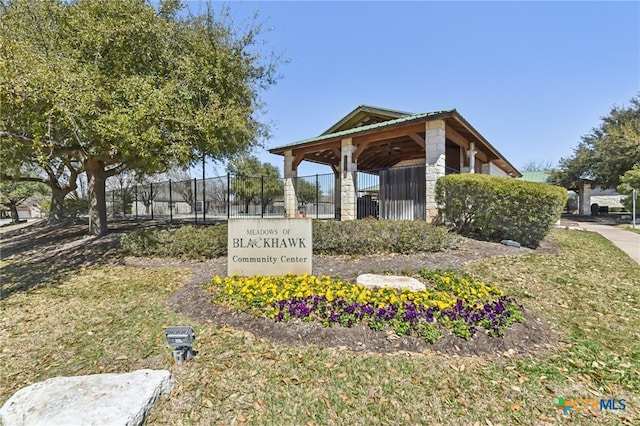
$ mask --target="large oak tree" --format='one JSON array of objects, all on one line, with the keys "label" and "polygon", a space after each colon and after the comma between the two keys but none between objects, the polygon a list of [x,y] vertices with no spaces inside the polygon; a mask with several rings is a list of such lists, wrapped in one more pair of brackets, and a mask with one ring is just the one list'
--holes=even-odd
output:
[{"label": "large oak tree", "polygon": [[599,126],[592,129],[590,133],[584,136],[571,157],[560,159],[559,169],[552,174],[551,178],[554,183],[568,187],[572,187],[582,181],[590,181],[604,189],[615,188],[621,183],[621,177],[628,171],[636,167],[640,167],[640,97],[633,97],[627,106],[614,106],[607,116],[603,117]]},{"label": "large oak tree", "polygon": [[126,169],[147,172],[162,171],[175,164],[189,166],[204,157],[223,159],[255,146],[268,130],[259,122],[260,93],[276,82],[275,68],[279,60],[271,54],[266,55],[257,47],[262,28],[254,21],[238,32],[226,14],[218,16],[210,9],[204,14],[195,16],[185,13],[177,0],[162,1],[157,8],[142,0],[13,0],[1,2],[0,11],[0,141],[1,149],[13,149],[24,154],[14,160],[35,162],[44,165],[69,157],[87,172],[90,204],[90,233],[107,233],[105,193],[105,179]]},{"label": "large oak tree", "polygon": [[284,184],[280,176],[279,169],[269,163],[262,163],[256,156],[244,155],[230,161],[227,168],[231,181],[230,183],[232,192],[236,198],[243,206],[243,212],[249,213],[249,207],[252,202],[260,202],[263,213],[268,205],[272,203],[275,198],[284,195]]}]

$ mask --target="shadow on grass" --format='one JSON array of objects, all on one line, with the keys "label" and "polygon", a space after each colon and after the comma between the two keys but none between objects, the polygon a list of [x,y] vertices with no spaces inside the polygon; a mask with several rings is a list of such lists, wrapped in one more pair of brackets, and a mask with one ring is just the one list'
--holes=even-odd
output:
[{"label": "shadow on grass", "polygon": [[119,263],[121,257],[117,250],[120,233],[136,227],[136,223],[114,223],[111,227],[110,234],[101,237],[87,236],[87,224],[82,222],[66,222],[61,224],[46,226],[37,226],[32,229],[25,228],[23,232],[8,238],[4,238],[1,245],[3,265],[0,271],[1,282],[0,289],[0,300],[4,300],[14,294],[60,283],[83,267]]}]

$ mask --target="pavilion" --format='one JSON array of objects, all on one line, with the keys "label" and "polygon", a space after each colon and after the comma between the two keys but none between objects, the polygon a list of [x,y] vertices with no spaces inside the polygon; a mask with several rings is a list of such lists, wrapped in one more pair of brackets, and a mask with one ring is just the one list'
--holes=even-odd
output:
[{"label": "pavilion", "polygon": [[436,216],[435,185],[438,178],[450,173],[479,173],[512,178],[521,177],[521,173],[467,121],[455,109],[415,114],[365,105],[360,105],[319,136],[270,149],[271,153],[284,156],[285,200],[286,217],[295,217],[297,206],[294,181],[297,176],[297,168],[303,160],[329,166],[333,171],[339,191],[335,191],[336,219],[351,220],[357,218],[357,180],[354,174],[359,171],[380,174],[380,186],[397,189],[401,186],[412,185],[404,191],[387,191],[388,194],[403,194],[400,200],[391,195],[381,201],[409,206],[415,213],[410,217],[432,221]]}]

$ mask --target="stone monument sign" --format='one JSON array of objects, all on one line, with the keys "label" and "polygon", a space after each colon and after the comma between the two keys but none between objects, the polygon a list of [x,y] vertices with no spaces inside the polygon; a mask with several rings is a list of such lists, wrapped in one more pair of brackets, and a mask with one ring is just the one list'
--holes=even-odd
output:
[{"label": "stone monument sign", "polygon": [[248,276],[253,275],[277,275],[292,274],[299,275],[312,273],[312,223],[310,218],[240,218],[236,219],[230,218],[228,222],[228,275]]}]

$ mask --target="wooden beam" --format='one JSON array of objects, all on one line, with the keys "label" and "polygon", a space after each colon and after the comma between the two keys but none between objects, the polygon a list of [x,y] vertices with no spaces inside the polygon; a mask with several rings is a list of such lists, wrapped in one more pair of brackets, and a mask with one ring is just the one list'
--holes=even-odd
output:
[{"label": "wooden beam", "polygon": [[340,144],[332,143],[331,144],[317,145],[308,146],[297,148],[292,150],[292,153],[297,156],[299,154],[303,155],[309,153],[317,152],[321,152],[329,149],[338,148]]},{"label": "wooden beam", "polygon": [[292,163],[292,171],[298,170],[297,169],[298,166],[304,158],[305,153],[296,153],[295,156],[294,160]]},{"label": "wooden beam", "polygon": [[[337,157],[339,157],[339,144],[335,142],[326,144],[307,146],[302,147],[291,150],[294,156],[294,160],[292,163],[292,170],[296,170],[296,169],[302,161],[306,159],[309,161],[319,162],[320,158],[327,159],[327,154],[322,155],[328,151],[336,153]],[[315,154],[315,158],[311,157],[305,158],[308,154]]]},{"label": "wooden beam", "polygon": [[330,161],[334,160],[336,157],[333,151],[328,150],[322,152],[321,156],[323,160]]},{"label": "wooden beam", "polygon": [[424,131],[425,126],[423,121],[421,123],[385,130],[381,130],[361,136],[354,136],[352,140],[352,144],[358,144],[386,140],[401,136],[407,136],[412,133],[416,133]]},{"label": "wooden beam", "polygon": [[447,125],[445,128],[445,137],[450,139],[452,141],[460,146],[461,146],[467,150],[469,149],[470,145],[469,146],[469,141],[461,135],[451,127]]},{"label": "wooden beam", "polygon": [[358,145],[356,150],[352,155],[352,161],[356,163],[359,157],[365,149],[369,146],[371,142],[363,142],[359,144]]},{"label": "wooden beam", "polygon": [[419,134],[415,133],[410,133],[408,136],[417,143],[420,147],[424,149],[425,147],[425,141]]},{"label": "wooden beam", "polygon": [[485,163],[489,162],[487,154],[483,152],[476,149],[476,156],[477,158]]}]

